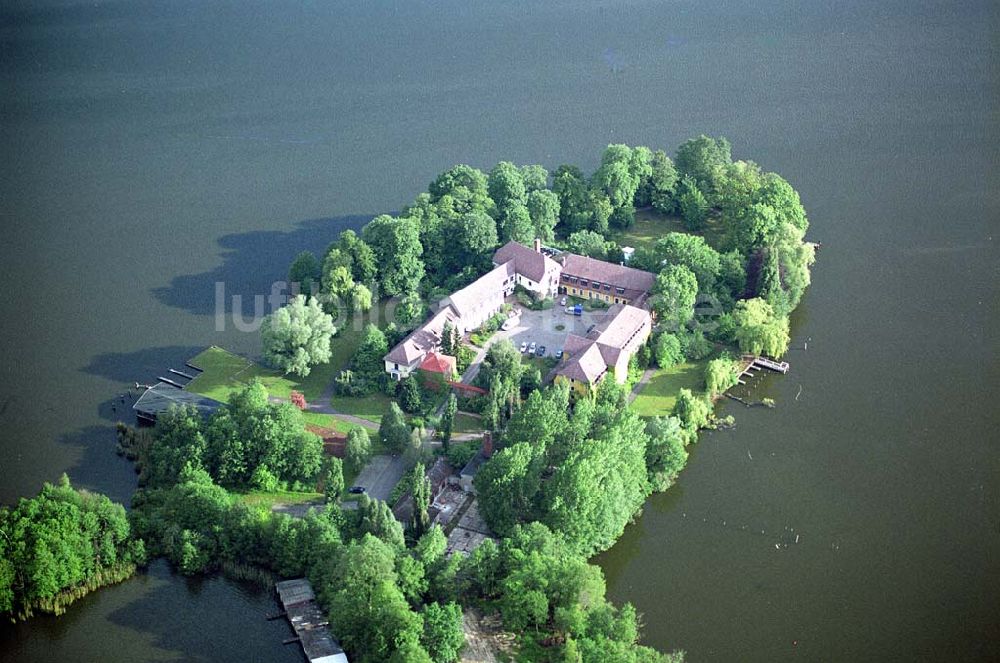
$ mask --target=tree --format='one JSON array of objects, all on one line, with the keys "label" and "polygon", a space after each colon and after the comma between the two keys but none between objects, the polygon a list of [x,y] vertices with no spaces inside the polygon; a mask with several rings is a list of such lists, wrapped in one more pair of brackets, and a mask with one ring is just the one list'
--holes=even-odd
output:
[{"label": "tree", "polygon": [[371,442],[369,434],[364,428],[358,427],[353,427],[348,432],[345,447],[345,463],[348,471],[355,474],[361,470],[371,457]]},{"label": "tree", "polygon": [[488,189],[489,195],[496,205],[498,211],[503,215],[511,208],[516,205],[524,206],[528,200],[523,175],[518,167],[508,161],[501,161],[489,171],[488,182]]},{"label": "tree", "polygon": [[386,295],[393,296],[416,291],[424,275],[424,264],[421,258],[423,252],[418,225],[410,219],[396,219],[387,215],[381,215],[376,217],[364,227],[362,235],[364,240],[371,248],[377,265],[381,266],[381,278],[382,290]]},{"label": "tree", "polygon": [[652,302],[652,306],[660,323],[672,330],[679,329],[693,317],[698,288],[697,280],[694,274],[688,267],[681,265],[669,265],[657,277],[653,287],[652,292],[655,296]]},{"label": "tree", "polygon": [[443,605],[436,602],[425,605],[422,612],[424,626],[424,630],[421,642],[435,663],[450,663],[457,660],[465,642],[461,607],[452,601]]},{"label": "tree", "polygon": [[419,640],[423,630],[420,615],[412,612],[396,583],[395,563],[396,549],[371,536],[366,536],[348,545],[330,574],[328,585],[333,588],[329,593],[330,622],[341,643],[351,654],[351,659],[366,663],[375,663],[389,660],[397,650]]},{"label": "tree", "polygon": [[535,234],[535,229],[527,207],[521,203],[516,203],[501,211],[498,221],[498,231],[500,243],[505,243],[509,241],[515,241],[523,244],[527,244],[533,241]]},{"label": "tree", "polygon": [[542,165],[525,165],[520,168],[525,188],[529,194],[533,191],[546,189],[549,175],[547,170]]},{"label": "tree", "polygon": [[698,188],[697,183],[693,177],[686,175],[681,181],[677,194],[677,203],[686,227],[691,230],[698,230],[703,229],[709,208],[709,205],[702,191]]},{"label": "tree", "polygon": [[378,271],[376,257],[370,246],[364,241],[351,229],[347,229],[340,234],[337,245],[342,253],[350,258],[350,267],[353,280],[359,284],[370,285],[375,279]]},{"label": "tree", "polygon": [[294,259],[289,268],[288,280],[290,284],[298,284],[299,289],[298,292],[308,295],[314,294],[318,289],[321,271],[321,266],[315,255],[309,251],[303,251]]},{"label": "tree", "polygon": [[327,503],[332,504],[339,503],[341,495],[345,487],[343,472],[343,465],[341,459],[331,455],[327,461],[327,467],[324,479],[324,493]]},{"label": "tree", "polygon": [[383,331],[373,324],[369,323],[364,328],[361,341],[352,361],[355,372],[372,379],[382,373],[384,369],[384,357],[389,351],[388,341]]},{"label": "tree", "polygon": [[666,264],[683,265],[689,268],[694,274],[698,283],[699,292],[711,292],[719,275],[721,258],[719,253],[705,242],[704,237],[682,233],[672,232],[657,241],[655,251],[659,259]]},{"label": "tree", "polygon": [[438,235],[430,239],[437,248],[436,269],[440,272],[438,276],[442,281],[468,267],[472,267],[476,273],[491,266],[491,257],[498,244],[497,222],[482,210],[474,210],[463,215],[441,221],[433,232]]},{"label": "tree", "polygon": [[727,139],[723,138],[716,139],[703,135],[684,141],[677,149],[675,160],[675,164],[678,171],[695,179],[700,190],[711,201],[723,177],[725,167],[731,163],[731,146]]},{"label": "tree", "polygon": [[35,498],[21,498],[14,507],[0,507],[0,613],[6,613],[12,620],[27,619],[36,611],[60,614],[76,599],[101,586],[123,580],[133,574],[137,565],[145,564],[145,548],[139,539],[133,538],[130,522],[122,506],[97,493],[79,492],[73,489],[65,473],[57,486],[46,483]]},{"label": "tree", "polygon": [[394,402],[390,404],[389,410],[382,418],[379,428],[379,436],[386,448],[395,453],[401,452],[406,446],[410,436],[410,431],[404,414],[399,405]]},{"label": "tree", "polygon": [[612,216],[620,227],[628,228],[634,218],[634,203],[641,179],[641,169],[649,166],[642,159],[633,159],[633,150],[627,146],[620,145],[609,145],[602,156],[602,162],[592,179],[592,187],[606,195],[613,209]]},{"label": "tree", "polygon": [[355,284],[351,271],[351,260],[336,248],[329,251],[324,260],[322,268],[322,279],[321,284],[322,292],[332,303],[337,304],[349,299]]},{"label": "tree", "polygon": [[657,365],[661,368],[669,368],[683,361],[684,355],[680,341],[676,335],[665,331],[658,336],[655,345],[654,355]]},{"label": "tree", "polygon": [[684,429],[692,434],[707,424],[711,415],[711,405],[705,400],[694,395],[691,390],[683,388],[679,390],[672,414],[677,418]]},{"label": "tree", "polygon": [[450,393],[446,405],[439,428],[442,438],[442,447],[446,455],[448,451],[454,423],[454,419],[457,412],[457,398],[454,393]]},{"label": "tree", "polygon": [[595,437],[584,444],[571,447],[564,462],[558,466],[544,486],[542,522],[565,535],[568,547],[579,554],[587,556],[606,549],[616,541],[632,517],[641,507],[649,491],[645,455],[647,437],[642,420],[628,407],[607,406],[603,413],[600,406],[596,418],[608,422],[592,431]]},{"label": "tree", "polygon": [[556,195],[559,201],[559,216],[562,234],[567,234],[590,227],[590,213],[588,207],[588,193],[586,181],[582,171],[575,166],[563,165],[555,171],[552,190]]},{"label": "tree", "polygon": [[544,468],[544,448],[525,442],[519,442],[502,449],[481,467],[474,480],[481,514],[491,529],[502,536],[510,533],[515,525],[530,514],[532,502],[541,485],[541,474]]},{"label": "tree", "polygon": [[646,430],[649,440],[646,449],[646,464],[650,485],[654,491],[661,492],[669,488],[686,464],[689,455],[685,448],[690,435],[684,430],[678,417],[669,417],[655,417],[649,420],[646,426]]},{"label": "tree", "polygon": [[297,295],[285,306],[264,318],[261,327],[261,335],[264,359],[270,364],[288,373],[304,377],[309,375],[312,365],[329,362],[331,356],[330,341],[335,331],[332,317],[324,312],[315,298],[307,300],[304,295]]},{"label": "tree", "polygon": [[393,548],[400,549],[404,548],[404,534],[402,526],[396,519],[389,505],[380,500],[370,498],[363,493],[358,503],[358,536],[362,537],[366,534],[370,534]]},{"label": "tree", "polygon": [[776,358],[780,357],[786,351],[790,339],[788,321],[787,317],[777,315],[770,305],[762,299],[756,298],[738,302],[732,314],[735,325],[735,337],[742,351],[754,354],[763,354]]},{"label": "tree", "polygon": [[545,241],[551,241],[555,236],[554,231],[559,219],[559,200],[554,192],[544,189],[529,191],[527,202],[527,207],[534,230],[535,236]]},{"label": "tree", "polygon": [[476,210],[492,213],[494,204],[489,195],[486,176],[480,171],[467,165],[457,165],[438,176],[429,187],[430,196],[429,201],[435,205],[442,216],[461,215]]},{"label": "tree", "polygon": [[422,398],[420,389],[416,379],[413,375],[409,375],[398,383],[396,395],[401,408],[406,412],[411,413],[418,413],[422,406]]},{"label": "tree", "polygon": [[373,296],[371,291],[367,286],[356,282],[350,293],[350,298],[354,311],[360,313],[364,313],[370,310],[373,305]]},{"label": "tree", "polygon": [[423,464],[417,463],[411,471],[409,479],[409,486],[413,502],[413,509],[410,530],[413,539],[418,539],[428,530],[429,524],[428,510],[430,505],[431,489],[430,481],[425,475]]},{"label": "tree", "polygon": [[153,486],[170,485],[177,482],[179,474],[186,465],[198,468],[202,468],[207,446],[203,430],[203,422],[200,414],[193,406],[177,407],[172,406],[157,417],[156,426],[154,430],[154,443],[149,446],[145,460],[140,458],[141,467],[140,484]]},{"label": "tree", "polygon": [[719,394],[724,392],[738,383],[739,375],[739,362],[727,356],[723,356],[712,360],[706,366],[705,373],[706,391],[711,395]]},{"label": "tree", "polygon": [[239,488],[252,487],[272,490],[274,482],[307,483],[315,480],[321,467],[322,457],[322,439],[305,430],[302,412],[289,403],[269,403],[266,389],[256,378],[241,390],[231,395],[229,403],[214,414],[209,423],[206,436],[205,468],[221,485]]},{"label": "tree", "polygon": [[676,192],[678,177],[677,172],[671,159],[661,149],[652,153],[652,157],[650,162],[651,172],[644,185],[646,191],[645,196],[654,209],[664,214],[670,214],[674,212],[676,205]]},{"label": "tree", "polygon": [[605,240],[602,235],[590,230],[581,230],[570,235],[567,242],[570,251],[576,254],[603,260],[607,257],[607,245]]}]

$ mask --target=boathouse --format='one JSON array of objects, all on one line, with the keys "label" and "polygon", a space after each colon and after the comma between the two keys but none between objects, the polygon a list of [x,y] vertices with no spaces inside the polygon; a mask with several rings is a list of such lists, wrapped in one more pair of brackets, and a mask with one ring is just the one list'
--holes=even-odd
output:
[{"label": "boathouse", "polygon": [[276,591],[288,620],[298,637],[289,642],[297,640],[301,643],[306,658],[312,663],[348,663],[348,658],[330,632],[327,618],[318,604],[311,586],[308,580],[301,578],[276,583]]}]

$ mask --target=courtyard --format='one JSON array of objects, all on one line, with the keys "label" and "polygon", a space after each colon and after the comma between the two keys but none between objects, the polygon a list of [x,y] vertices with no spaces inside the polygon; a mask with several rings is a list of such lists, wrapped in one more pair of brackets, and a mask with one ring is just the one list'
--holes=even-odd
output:
[{"label": "courtyard", "polygon": [[584,310],[581,316],[567,314],[557,298],[554,308],[540,311],[531,310],[512,302],[521,312],[517,324],[510,329],[497,332],[497,338],[508,338],[518,349],[523,342],[530,346],[533,341],[537,347],[546,346],[545,356],[553,357],[557,351],[562,349],[568,334],[572,333],[582,336],[604,316],[604,310],[592,311]]}]

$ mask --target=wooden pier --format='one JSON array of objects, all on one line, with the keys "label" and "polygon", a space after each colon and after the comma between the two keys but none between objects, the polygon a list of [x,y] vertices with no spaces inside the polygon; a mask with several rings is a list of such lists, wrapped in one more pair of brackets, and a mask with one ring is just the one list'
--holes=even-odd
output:
[{"label": "wooden pier", "polygon": [[755,357],[752,365],[756,365],[777,372],[784,374],[787,374],[790,368],[789,362],[780,362],[761,356]]},{"label": "wooden pier", "polygon": [[786,375],[790,368],[788,362],[780,362],[761,356],[747,354],[742,356],[741,370],[736,381],[740,385],[746,385],[749,378],[755,377],[758,371],[766,369]]}]

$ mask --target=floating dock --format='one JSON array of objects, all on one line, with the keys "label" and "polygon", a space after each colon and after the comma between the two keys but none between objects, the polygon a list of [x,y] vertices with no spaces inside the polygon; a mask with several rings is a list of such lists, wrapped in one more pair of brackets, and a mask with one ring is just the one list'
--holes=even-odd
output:
[{"label": "floating dock", "polygon": [[297,637],[285,640],[284,644],[300,642],[306,658],[312,663],[348,663],[348,658],[329,630],[329,622],[317,602],[309,581],[304,578],[278,582],[275,586],[282,607]]}]

